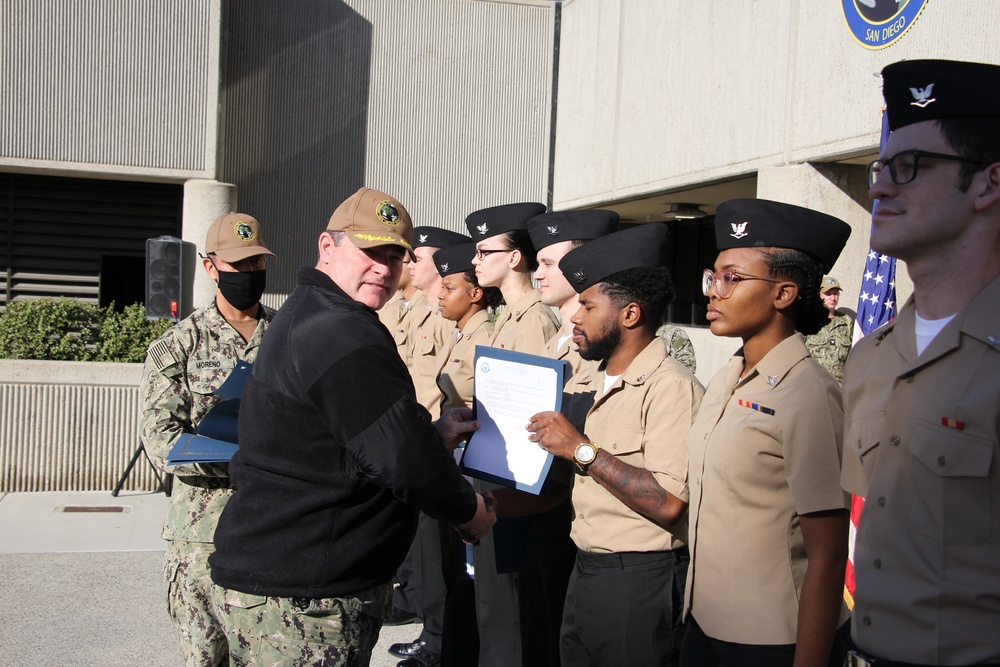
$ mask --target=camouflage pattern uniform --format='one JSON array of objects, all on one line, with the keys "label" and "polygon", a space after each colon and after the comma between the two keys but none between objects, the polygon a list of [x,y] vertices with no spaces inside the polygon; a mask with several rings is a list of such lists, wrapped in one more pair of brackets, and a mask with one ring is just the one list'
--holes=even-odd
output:
[{"label": "camouflage pattern uniform", "polygon": [[328,598],[288,598],[254,595],[214,586],[218,617],[227,620],[224,625],[233,631],[229,639],[231,667],[293,666],[356,667],[369,664],[372,651],[377,642],[383,618],[389,614],[392,598],[392,585],[388,582],[350,597]]},{"label": "camouflage pattern uniform", "polygon": [[810,353],[839,383],[843,383],[845,362],[853,344],[853,335],[854,317],[849,313],[838,310],[836,314],[818,333],[804,337],[806,346]]},{"label": "camouflage pattern uniform", "polygon": [[691,340],[683,329],[669,324],[662,324],[657,331],[657,335],[663,338],[668,355],[678,361],[688,369],[692,374],[696,374],[696,363],[695,352]]},{"label": "camouflage pattern uniform", "polygon": [[274,312],[263,307],[263,315],[249,343],[226,321],[213,303],[178,323],[151,344],[147,353],[140,393],[142,399],[141,436],[147,451],[158,469],[175,475],[169,508],[162,530],[162,537],[169,541],[164,567],[168,612],[181,637],[182,649],[188,666],[225,664],[228,649],[223,628],[215,618],[212,603],[208,557],[214,551],[213,538],[218,518],[232,493],[228,473],[228,464],[195,464],[166,467],[166,458],[178,437],[193,430],[217,401],[212,392],[224,382],[239,360],[254,361],[263,333]]}]

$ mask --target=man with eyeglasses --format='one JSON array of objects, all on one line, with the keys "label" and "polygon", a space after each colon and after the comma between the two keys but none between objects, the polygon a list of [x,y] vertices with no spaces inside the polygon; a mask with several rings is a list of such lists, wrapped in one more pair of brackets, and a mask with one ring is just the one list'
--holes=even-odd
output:
[{"label": "man with eyeglasses", "polygon": [[867,499],[859,522],[854,557],[856,588],[849,665],[1000,665],[1000,373],[1000,92],[1000,66],[967,62],[916,60],[894,63],[883,70],[883,87],[891,133],[882,157],[870,166],[870,193],[877,202],[872,224],[871,248],[906,262],[915,292],[893,321],[862,339],[847,360],[844,385],[845,425],[843,487]]},{"label": "man with eyeglasses", "polygon": [[169,542],[163,571],[167,585],[168,613],[179,634],[186,665],[220,666],[228,661],[227,638],[211,604],[211,582],[208,559],[214,549],[214,533],[219,516],[233,492],[228,463],[167,466],[166,459],[179,436],[195,429],[218,399],[213,395],[240,361],[253,362],[273,312],[259,302],[266,285],[266,259],[274,254],[265,247],[259,221],[243,213],[230,213],[217,218],[208,230],[202,263],[207,274],[217,284],[214,303],[196,311],[163,334],[148,349],[140,392],[142,398],[141,437],[157,469],[176,475],[161,536]]}]

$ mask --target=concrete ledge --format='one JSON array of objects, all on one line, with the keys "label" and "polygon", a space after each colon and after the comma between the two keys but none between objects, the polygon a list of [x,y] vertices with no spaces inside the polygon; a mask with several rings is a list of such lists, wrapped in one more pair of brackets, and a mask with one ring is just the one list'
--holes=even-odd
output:
[{"label": "concrete ledge", "polygon": [[16,383],[46,385],[89,385],[112,386],[138,386],[142,376],[142,363],[132,363],[80,362],[0,359],[0,383],[12,384]]}]

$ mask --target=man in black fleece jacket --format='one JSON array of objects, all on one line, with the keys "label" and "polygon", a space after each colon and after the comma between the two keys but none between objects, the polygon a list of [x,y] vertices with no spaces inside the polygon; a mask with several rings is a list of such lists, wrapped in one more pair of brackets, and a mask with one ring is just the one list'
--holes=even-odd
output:
[{"label": "man in black fleece jacket", "polygon": [[367,665],[392,594],[391,581],[414,536],[418,510],[453,523],[468,541],[479,540],[496,520],[461,474],[449,450],[478,425],[467,410],[453,410],[432,425],[428,412],[417,403],[412,383],[392,338],[374,312],[394,294],[413,230],[409,215],[396,198],[364,187],[338,207],[320,238],[317,267],[300,269],[297,286],[273,319],[244,392],[239,425],[240,450],[232,460],[230,472],[237,489],[222,515],[215,536],[216,552],[211,559],[215,601],[229,637],[231,665],[282,664]]}]

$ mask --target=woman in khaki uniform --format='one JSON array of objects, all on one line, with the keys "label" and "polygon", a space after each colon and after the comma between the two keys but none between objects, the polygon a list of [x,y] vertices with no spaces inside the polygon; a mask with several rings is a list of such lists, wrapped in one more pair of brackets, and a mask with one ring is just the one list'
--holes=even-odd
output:
[{"label": "woman in khaki uniform", "polygon": [[[545,623],[555,590],[561,590],[559,582],[551,580],[549,562],[553,553],[550,537],[554,533],[567,534],[570,515],[567,502],[568,486],[548,486],[542,496],[525,498],[525,494],[501,488],[495,498],[499,529],[493,531],[474,549],[477,612],[480,641],[479,667],[512,667],[553,664],[553,657],[558,662],[558,628]],[[495,325],[491,347],[538,355],[546,355],[546,343],[559,331],[559,322],[552,309],[542,303],[539,291],[532,286],[531,275],[537,266],[536,252],[527,229],[528,221],[546,210],[544,205],[536,203],[514,203],[475,211],[467,217],[466,224],[476,244],[475,274],[481,286],[499,288],[506,304]],[[473,487],[484,492],[496,490],[496,485],[476,480]],[[539,500],[547,503],[540,514]]]},{"label": "woman in khaki uniform", "polygon": [[687,625],[681,651],[681,667],[828,666],[836,630],[844,619],[842,591],[847,554],[848,500],[839,485],[843,413],[839,385],[807,352],[801,333],[815,333],[827,318],[818,294],[821,274],[835,262],[850,233],[850,226],[836,218],[795,206],[762,200],[745,199],[726,202],[718,207],[715,224],[719,252],[714,271],[705,270],[704,292],[710,298],[707,317],[714,335],[742,338],[743,346],[713,378],[689,435],[689,546],[691,554],[685,597]]},{"label": "woman in khaki uniform", "polygon": [[502,296],[497,288],[482,288],[476,280],[472,259],[475,254],[475,245],[470,243],[453,246],[434,253],[434,261],[442,280],[438,303],[439,312],[443,318],[457,324],[457,340],[449,353],[440,360],[437,382],[443,396],[441,407],[442,413],[453,407],[472,407],[473,399],[474,363],[476,345],[488,346],[495,326],[489,317],[487,307],[496,308],[500,303]]}]

